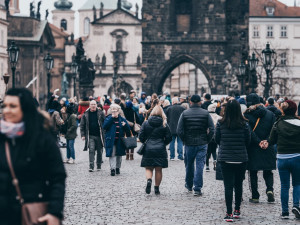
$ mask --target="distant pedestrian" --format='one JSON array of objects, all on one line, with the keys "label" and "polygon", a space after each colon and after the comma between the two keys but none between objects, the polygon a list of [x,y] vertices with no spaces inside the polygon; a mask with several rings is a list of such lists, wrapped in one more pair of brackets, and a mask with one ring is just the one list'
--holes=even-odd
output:
[{"label": "distant pedestrian", "polygon": [[77,125],[76,116],[74,113],[74,106],[73,104],[69,104],[66,109],[67,116],[66,120],[67,126],[67,131],[65,135],[65,136],[67,143],[67,151],[66,158],[64,162],[66,163],[73,164],[75,163],[75,147],[74,149],[75,140],[77,136]]},{"label": "distant pedestrian", "polygon": [[190,107],[187,101],[187,96],[185,95],[181,95],[179,98],[180,104],[183,108],[187,109],[191,108]]},{"label": "distant pedestrian", "polygon": [[[245,179],[245,175],[248,158],[247,147],[250,143],[251,139],[251,133],[247,121],[243,116],[241,112],[240,105],[237,100],[229,100],[225,108],[224,117],[217,123],[215,135],[216,144],[220,145],[218,156],[218,160],[221,164],[221,168],[224,182],[225,191],[226,209],[227,207],[226,215],[224,219],[227,222],[233,222],[233,218],[239,219],[240,215],[240,207],[242,198],[243,186],[243,180]],[[233,189],[235,192],[235,207],[233,215],[232,213]]]},{"label": "distant pedestrian", "polygon": [[154,185],[155,194],[160,194],[159,187],[161,183],[162,179],[162,168],[168,168],[168,157],[166,147],[172,140],[172,136],[169,127],[167,123],[167,119],[161,107],[159,106],[155,106],[152,111],[150,116],[148,120],[143,123],[139,136],[140,141],[143,143],[148,139],[147,144],[146,142],[145,152],[142,158],[141,167],[146,167],[146,176],[147,182],[146,189],[146,193],[150,195],[151,189],[153,173],[153,170],[155,170],[155,187]]},{"label": "distant pedestrian", "polygon": [[[177,133],[183,142],[185,146],[185,153],[184,157],[186,166],[186,172],[185,187],[190,191],[194,190],[194,195],[197,196],[203,195],[202,194],[201,190],[203,186],[203,169],[204,169],[207,150],[207,145],[211,140],[213,136],[214,132],[214,126],[213,121],[207,110],[201,109],[201,99],[199,95],[193,95],[190,102],[191,106],[190,109],[184,111],[181,115],[179,120],[177,129]],[[194,165],[196,160],[196,170]]]},{"label": "distant pedestrian", "polygon": [[82,101],[79,101],[78,112],[78,120],[81,121],[81,118],[85,112],[89,107],[90,102],[89,99],[90,98],[84,97]]},{"label": "distant pedestrian", "polygon": [[201,108],[205,109],[206,110],[207,110],[209,105],[212,104],[211,99],[211,95],[208,93],[207,92],[204,96],[204,102],[201,106]]},{"label": "distant pedestrian", "polygon": [[80,125],[81,138],[85,141],[84,151],[90,150],[89,151],[89,172],[93,172],[94,170],[95,156],[97,153],[97,158],[96,162],[97,166],[97,170],[101,169],[102,160],[102,156],[104,144],[104,137],[103,124],[105,117],[103,111],[97,108],[97,103],[94,99],[90,102],[90,106],[83,115],[82,118]]},{"label": "distant pedestrian", "polygon": [[292,177],[293,193],[293,205],[292,212],[295,214],[296,218],[300,219],[300,210],[299,206],[300,196],[300,140],[300,119],[296,117],[297,106],[295,102],[288,100],[281,105],[284,116],[277,121],[274,125],[271,132],[270,139],[270,144],[277,144],[277,165],[280,177],[281,189],[281,200],[282,212],[281,216],[284,220],[289,218],[289,198],[290,180],[290,176]]},{"label": "distant pedestrian", "polygon": [[172,100],[172,106],[169,107],[166,111],[167,120],[172,134],[172,140],[169,147],[170,149],[170,159],[171,161],[175,160],[175,145],[177,139],[177,148],[178,158],[179,160],[183,160],[183,145],[182,141],[178,135],[177,132],[177,127],[179,119],[182,113],[185,109],[185,108],[180,105],[177,97],[173,97]]},{"label": "distant pedestrian", "polygon": [[105,131],[105,139],[106,157],[109,157],[109,160],[111,172],[111,176],[115,176],[115,174],[120,174],[120,170],[122,161],[122,156],[124,156],[126,152],[125,151],[125,147],[121,139],[121,138],[125,136],[125,132],[127,136],[127,137],[131,136],[130,128],[125,118],[121,117],[119,114],[120,105],[112,104],[110,108],[111,108],[111,111],[112,115],[110,115],[105,119],[103,127]]},{"label": "distant pedestrian", "polygon": [[273,112],[276,118],[279,118],[282,114],[280,110],[274,105],[275,103],[274,99],[270,97],[268,100],[268,104],[267,109],[272,112]]}]

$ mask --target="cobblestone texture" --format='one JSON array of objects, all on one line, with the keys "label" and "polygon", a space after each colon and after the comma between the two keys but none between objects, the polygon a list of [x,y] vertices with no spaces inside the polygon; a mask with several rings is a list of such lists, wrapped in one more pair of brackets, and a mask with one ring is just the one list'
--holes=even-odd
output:
[{"label": "cobblestone texture", "polygon": [[[139,224],[164,225],[185,224],[218,225],[227,224],[222,220],[225,215],[225,201],[223,183],[215,180],[215,172],[204,172],[204,184],[202,197],[195,197],[184,188],[185,167],[182,161],[173,161],[169,162],[169,168],[163,170],[163,180],[160,188],[161,196],[155,196],[153,189],[150,195],[145,195],[145,189],[146,181],[144,171],[140,166],[141,157],[135,154],[135,161],[126,161],[124,156],[120,175],[113,177],[110,176],[110,172],[108,158],[104,157],[104,163],[101,171],[97,171],[92,173],[88,172],[88,152],[82,152],[84,144],[78,137],[75,142],[76,160],[76,165],[66,164],[66,169],[68,174],[65,204],[65,225],[100,225]],[[278,172],[275,170],[275,192],[276,204],[267,204],[267,198],[263,191],[265,187],[261,172],[259,175],[259,185],[261,196],[261,203],[254,205],[249,203],[247,199],[251,196],[249,191],[248,178],[244,183],[244,201],[241,206],[242,218],[233,224],[281,225],[284,224],[295,225],[300,224],[300,221],[295,220],[293,214],[290,216],[290,220],[284,221],[280,219],[281,208],[280,203],[280,186]],[[63,157],[66,149],[62,149]],[[289,196],[291,201],[292,195]]]}]

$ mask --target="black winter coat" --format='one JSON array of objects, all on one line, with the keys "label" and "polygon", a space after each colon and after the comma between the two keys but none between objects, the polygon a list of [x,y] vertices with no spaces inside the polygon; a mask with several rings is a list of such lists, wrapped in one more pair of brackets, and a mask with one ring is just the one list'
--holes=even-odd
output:
[{"label": "black winter coat", "polygon": [[203,109],[199,106],[195,105],[191,105],[190,109],[184,111],[181,115],[178,123],[177,132],[178,135],[184,143],[186,145],[192,146],[205,145],[209,143],[212,139],[214,134],[214,124],[212,119],[208,111]]},{"label": "black winter coat", "polygon": [[276,118],[277,118],[282,115],[281,111],[273,105],[269,105],[268,107],[267,105],[267,109],[272,112],[273,112]]},{"label": "black winter coat", "polygon": [[17,195],[15,188],[12,184],[12,178],[10,174],[8,165],[5,154],[5,141],[9,142],[13,166],[18,179],[22,195],[24,199],[25,203],[49,201],[48,209],[50,214],[54,215],[59,218],[63,218],[63,211],[65,191],[65,184],[66,174],[62,160],[60,151],[57,146],[55,138],[49,132],[41,131],[37,140],[37,147],[32,154],[28,153],[27,148],[27,142],[24,137],[16,138],[14,145],[10,139],[7,139],[4,135],[0,134],[0,225],[17,225],[21,224],[21,207],[19,201],[16,199]]},{"label": "black winter coat", "polygon": [[166,147],[172,140],[172,136],[168,125],[164,128],[162,118],[157,116],[151,116],[148,120],[143,123],[139,135],[139,140],[143,143],[150,137],[147,143],[145,148],[145,152],[143,155],[141,163],[141,167],[157,167],[168,168],[168,156],[167,152]]},{"label": "black winter coat", "polygon": [[[248,169],[251,170],[276,170],[276,153],[273,145],[269,145],[268,149],[260,149],[259,143],[263,140],[269,140],[270,133],[273,125],[275,121],[275,116],[272,112],[267,110],[264,106],[260,105],[253,109],[247,109],[244,115],[249,121],[251,132],[251,143],[248,149],[248,158],[249,156]],[[261,118],[254,132],[253,131],[258,118]]]},{"label": "black winter coat", "polygon": [[251,139],[251,133],[249,127],[250,126],[246,123],[243,127],[235,129],[229,129],[226,124],[221,124],[218,122],[216,126],[215,138],[216,142],[219,146],[218,161],[231,162],[247,162],[248,160],[247,147],[250,143]]},{"label": "black winter coat", "polygon": [[210,101],[203,101],[205,102],[201,105],[201,109],[202,108],[206,110],[209,108],[207,107],[213,103],[209,100]]},{"label": "black winter coat", "polygon": [[182,105],[177,104],[170,106],[166,111],[167,121],[171,131],[172,135],[177,135],[177,127],[179,119],[182,113],[182,112],[186,109],[181,106]]}]

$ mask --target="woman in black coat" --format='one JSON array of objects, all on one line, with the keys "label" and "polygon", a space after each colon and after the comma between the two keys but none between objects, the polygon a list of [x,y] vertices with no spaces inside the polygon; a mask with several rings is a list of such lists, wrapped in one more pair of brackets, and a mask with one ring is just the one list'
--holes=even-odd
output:
[{"label": "woman in black coat", "polygon": [[141,167],[146,167],[146,176],[147,180],[146,193],[150,194],[151,190],[153,171],[155,168],[155,194],[160,194],[159,190],[159,186],[161,182],[162,178],[162,168],[168,168],[168,157],[166,147],[172,140],[172,136],[169,128],[167,124],[167,119],[164,113],[162,108],[159,106],[155,106],[152,111],[150,116],[148,120],[143,123],[139,136],[140,142],[144,143],[147,141],[141,163]]},{"label": "woman in black coat", "polygon": [[26,89],[9,89],[4,99],[3,118],[0,123],[0,225],[16,225],[21,224],[21,205],[18,199],[15,188],[12,184],[12,180],[5,152],[5,143],[8,143],[14,170],[19,182],[21,193],[25,203],[40,202],[48,202],[48,213],[40,218],[40,222],[44,222],[50,225],[59,225],[63,216],[63,212],[65,191],[65,183],[66,175],[60,152],[56,143],[55,137],[50,131],[49,122],[37,110],[31,93]]},{"label": "woman in black coat", "polygon": [[[225,190],[225,196],[227,211],[226,215],[224,219],[227,222],[233,222],[233,218],[240,218],[240,205],[241,205],[243,181],[245,177],[246,167],[248,159],[247,149],[246,147],[250,144],[251,136],[249,126],[246,121],[241,112],[240,104],[235,100],[229,100],[224,111],[224,117],[216,124],[215,140],[219,147],[218,162],[220,162],[222,171]],[[232,212],[233,187],[235,190],[235,209],[233,215]]]},{"label": "woman in black coat", "polygon": [[273,183],[274,183],[272,170],[276,170],[276,154],[275,149],[273,145],[265,146],[264,144],[269,138],[270,133],[273,125],[275,121],[275,115],[270,111],[265,108],[260,102],[258,95],[253,93],[246,97],[249,108],[245,111],[244,115],[249,121],[250,129],[252,130],[251,135],[251,143],[248,149],[249,162],[248,163],[248,169],[250,173],[250,182],[251,184],[252,198],[248,200],[253,203],[259,203],[259,199],[260,195],[258,191],[258,180],[257,173],[259,170],[263,170],[263,177],[267,186],[266,191],[267,196],[270,203],[275,201],[274,197],[273,188]]}]

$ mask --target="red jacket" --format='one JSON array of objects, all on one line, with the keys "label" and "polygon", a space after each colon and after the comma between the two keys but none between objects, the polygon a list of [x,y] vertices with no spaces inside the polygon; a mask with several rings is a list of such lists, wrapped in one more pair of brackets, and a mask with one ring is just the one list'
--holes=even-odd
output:
[{"label": "red jacket", "polygon": [[79,103],[78,110],[79,118],[81,118],[81,117],[85,111],[89,108],[89,103],[91,102],[87,101],[80,101]]}]

